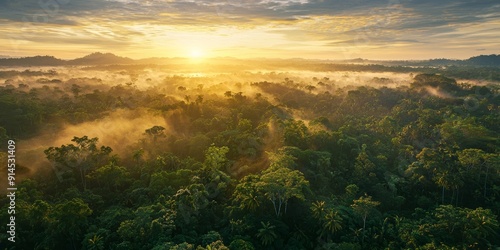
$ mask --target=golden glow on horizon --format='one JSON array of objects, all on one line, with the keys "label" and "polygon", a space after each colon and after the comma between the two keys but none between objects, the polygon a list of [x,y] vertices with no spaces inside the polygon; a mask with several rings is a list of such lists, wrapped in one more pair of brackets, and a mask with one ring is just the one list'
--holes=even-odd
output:
[{"label": "golden glow on horizon", "polygon": [[204,57],[204,54],[200,49],[196,48],[195,48],[190,51],[189,57],[193,59],[199,59],[203,57]]},{"label": "golden glow on horizon", "polygon": [[[0,37],[0,55],[19,57],[24,56],[49,55],[65,59],[74,59],[95,52],[107,52],[136,59],[155,57],[177,57],[188,58],[193,61],[199,61],[214,57],[263,58],[348,59],[358,58],[388,60],[445,58],[464,59],[481,54],[498,54],[499,33],[495,31],[500,21],[494,8],[489,12],[476,13],[474,19],[483,19],[480,23],[458,13],[455,19],[437,17],[420,11],[410,4],[368,5],[366,11],[345,6],[346,10],[337,12],[335,8],[317,1],[250,1],[243,5],[221,2],[216,5],[193,1],[161,1],[142,1],[136,2],[117,0],[112,5],[124,5],[127,15],[99,1],[91,1],[89,5],[95,4],[96,12],[89,18],[90,12],[78,11],[79,5],[61,5],[59,9],[44,16],[38,21],[30,19],[20,23],[17,12],[0,9],[1,22],[0,33],[9,35]],[[26,18],[41,10],[34,8],[22,12]],[[309,10],[303,9],[302,2],[319,7]],[[436,2],[436,6],[443,9],[451,4]],[[317,10],[331,7],[332,13]],[[308,13],[300,16],[296,11]],[[194,10],[188,9],[197,6]],[[431,19],[432,23],[426,24]]]}]

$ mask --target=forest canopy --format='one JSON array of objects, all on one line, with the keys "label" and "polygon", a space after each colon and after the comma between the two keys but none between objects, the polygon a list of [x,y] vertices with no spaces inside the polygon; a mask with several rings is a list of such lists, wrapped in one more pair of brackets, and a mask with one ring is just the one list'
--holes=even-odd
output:
[{"label": "forest canopy", "polygon": [[[17,173],[24,178],[18,183],[16,249],[348,249],[494,249],[500,246],[500,105],[499,86],[495,79],[465,80],[457,76],[458,68],[446,69],[451,73],[423,70],[380,72],[351,71],[348,64],[342,71],[252,71],[225,73],[182,73],[151,67],[107,69],[104,74],[101,70],[75,68],[8,69],[0,72],[4,83],[0,87],[0,139],[15,139],[19,151]],[[7,211],[8,199],[3,195],[0,201],[2,211]],[[7,156],[4,142],[0,157],[5,160]],[[0,221],[8,221],[8,214],[1,212]],[[1,234],[0,242],[7,242],[6,235]]]}]

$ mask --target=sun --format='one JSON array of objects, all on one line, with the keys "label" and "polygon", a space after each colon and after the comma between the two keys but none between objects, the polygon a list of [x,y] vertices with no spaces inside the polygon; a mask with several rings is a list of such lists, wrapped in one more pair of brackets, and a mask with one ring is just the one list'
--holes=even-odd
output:
[{"label": "sun", "polygon": [[203,51],[202,51],[199,49],[191,49],[189,56],[190,58],[195,59],[199,59],[203,57],[204,55]]}]

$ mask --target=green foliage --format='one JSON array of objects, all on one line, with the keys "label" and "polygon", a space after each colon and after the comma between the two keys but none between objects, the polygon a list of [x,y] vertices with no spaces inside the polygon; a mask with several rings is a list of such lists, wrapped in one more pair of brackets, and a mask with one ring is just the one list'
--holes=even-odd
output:
[{"label": "green foliage", "polygon": [[158,242],[164,241],[168,239],[175,229],[175,220],[177,215],[176,211],[169,207],[168,204],[164,204],[161,202],[147,206],[140,207],[135,210],[133,219],[123,220],[117,230],[118,234],[123,241],[126,242],[136,249],[147,249],[153,246]]},{"label": "green foliage", "polygon": [[[422,68],[411,84],[392,88],[381,86],[345,86],[341,79],[315,78],[314,82],[290,77],[283,73],[262,73],[259,77],[273,79],[266,82],[210,84],[206,78],[166,77],[163,82],[165,87],[138,88],[131,84],[103,87],[88,86],[83,80],[51,82],[46,73],[39,75],[45,87],[9,86],[0,87],[0,139],[16,138],[18,143],[19,176],[27,174],[31,177],[17,181],[16,220],[19,238],[16,248],[26,249],[494,249],[500,246],[498,215],[500,210],[500,128],[498,87],[458,83],[442,72],[463,75],[457,68],[444,69]],[[31,153],[26,142],[36,143],[35,132],[56,139],[66,125],[77,126],[82,122],[98,123],[105,117],[112,118],[115,112],[135,116],[155,117],[154,121],[134,122],[133,130],[117,142],[107,136],[102,141],[113,145],[118,155],[112,156],[110,147],[99,145],[99,140],[88,136],[74,137],[71,143],[47,148],[44,152],[50,163],[33,161],[43,151],[33,145],[34,157],[24,158]],[[388,68],[365,65],[337,66],[340,70],[366,68],[383,71]],[[373,85],[400,83],[391,79],[374,78]],[[8,211],[9,197],[1,196],[0,209]],[[411,73],[415,69],[397,68],[391,70]],[[1,73],[30,76],[33,72]],[[113,126],[97,128],[111,134]],[[0,158],[6,161],[10,154],[5,149]],[[8,222],[8,214],[0,213],[0,220]],[[5,235],[0,235],[0,242],[6,242]],[[84,131],[90,136],[95,131]]]},{"label": "green foliage", "polygon": [[57,248],[61,246],[69,245],[73,247],[78,247],[86,229],[88,226],[88,218],[93,212],[83,200],[75,198],[76,199],[69,200],[56,204],[49,214],[49,219],[50,223],[48,229],[48,233],[51,235],[49,243],[53,247]]},{"label": "green foliage", "polygon": [[308,139],[309,133],[307,128],[303,121],[298,121],[290,120],[286,120],[283,122],[284,132],[284,139],[285,145],[290,146],[294,146],[303,149],[307,148],[308,144]]},{"label": "green foliage", "polygon": [[460,89],[455,80],[444,76],[443,75],[431,74],[418,74],[418,75],[414,77],[414,81],[412,84],[413,87],[427,87],[425,86],[433,87],[447,91],[451,92],[454,91],[459,91]]},{"label": "green foliage", "polygon": [[266,170],[262,172],[262,176],[260,176],[260,181],[256,184],[258,189],[268,200],[272,202],[276,216],[280,216],[282,212],[282,206],[284,206],[284,213],[286,213],[288,205],[288,200],[291,198],[296,198],[300,200],[305,200],[304,189],[308,187],[309,183],[300,171],[296,170],[292,170],[288,167],[293,163],[289,156],[280,154],[271,158],[271,166]]},{"label": "green foliage", "polygon": [[44,151],[46,158],[53,162],[53,166],[60,181],[62,181],[64,173],[68,171],[72,174],[80,177],[81,181],[81,185],[83,189],[86,189],[87,183],[86,176],[88,171],[105,162],[106,162],[108,156],[113,150],[109,147],[105,146],[97,147],[98,138],[88,138],[87,136],[79,137],[75,136],[72,140],[75,144],[62,145],[61,147],[50,147]]},{"label": "green foliage", "polygon": [[362,241],[361,244],[363,245],[365,237],[366,226],[366,222],[369,214],[373,212],[378,205],[381,203],[377,201],[373,201],[371,196],[367,196],[365,193],[365,196],[363,196],[356,200],[354,200],[352,205],[351,206],[355,212],[361,216],[363,221]]},{"label": "green foliage", "polygon": [[102,234],[105,234],[106,230],[99,230],[102,232],[96,233],[91,233],[87,234],[82,243],[83,249],[94,250],[101,250],[105,249],[104,236],[103,238]]},{"label": "green foliage", "polygon": [[255,175],[247,175],[241,179],[239,184],[237,185],[233,194],[234,203],[238,204],[238,208],[245,210],[254,211],[260,206],[260,202],[261,198],[258,189],[258,184],[260,180],[260,177]]},{"label": "green foliage", "polygon": [[233,241],[232,241],[230,245],[229,246],[228,245],[229,249],[234,249],[249,250],[253,250],[255,249],[252,243],[246,241],[241,239],[237,239]]},{"label": "green foliage", "polygon": [[424,213],[417,216],[419,220],[413,221],[403,221],[400,225],[400,229],[399,234],[409,247],[426,249],[432,246],[444,249],[488,249],[492,247],[491,242],[487,239],[498,235],[499,224],[497,218],[490,210],[481,208],[473,209],[456,207],[449,205],[441,205],[433,210]]},{"label": "green foliage", "polygon": [[218,147],[211,145],[207,150],[205,154],[205,160],[204,164],[206,168],[212,169],[221,170],[225,165],[227,161],[226,155],[229,151],[229,148],[224,146],[225,147]]},{"label": "green foliage", "polygon": [[270,224],[270,222],[265,222],[267,223],[261,222],[261,226],[263,226],[259,229],[258,230],[257,237],[261,240],[261,244],[265,246],[272,244],[277,238],[278,237],[276,233],[275,232],[275,226]]}]

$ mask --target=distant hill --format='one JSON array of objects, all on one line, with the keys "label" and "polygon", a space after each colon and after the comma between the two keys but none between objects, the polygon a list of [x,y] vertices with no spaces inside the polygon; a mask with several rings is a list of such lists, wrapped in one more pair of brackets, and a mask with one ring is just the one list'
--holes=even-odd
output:
[{"label": "distant hill", "polygon": [[[83,57],[70,60],[64,60],[56,58],[52,56],[40,56],[17,58],[13,58],[6,56],[0,56],[0,66],[55,66],[76,65],[87,66],[110,65],[126,65],[149,64],[176,64],[189,59],[183,58],[148,58],[136,60],[125,57],[121,57],[111,53],[104,53],[96,52]],[[360,58],[340,61],[347,64],[373,64],[391,66],[405,66],[434,67],[455,65],[458,66],[475,66],[500,67],[500,55],[480,55],[465,60],[439,59],[412,61],[386,61],[368,60]],[[299,61],[304,62],[312,62],[316,60],[296,59],[265,59],[269,62],[281,64],[284,62],[290,63]],[[226,58],[225,61],[240,62],[251,62],[257,59],[246,59]],[[262,61],[258,60],[260,65]]]},{"label": "distant hill", "polygon": [[500,66],[500,55],[496,55],[492,54],[494,55],[483,55],[472,57],[468,59],[464,60],[439,59],[433,59],[426,61],[421,62],[424,64],[431,65],[444,65],[442,66],[451,65],[457,65],[478,66]]},{"label": "distant hill", "polygon": [[104,53],[96,52],[83,57],[72,60],[67,61],[67,64],[72,65],[100,65],[121,64],[134,64],[135,60],[129,58],[117,56],[111,53]]},{"label": "distant hill", "polygon": [[466,60],[467,64],[479,65],[486,66],[500,66],[500,55],[496,55],[492,54],[494,55],[482,55],[474,57],[468,58],[470,59]]},{"label": "distant hill", "polygon": [[52,56],[33,56],[35,57],[13,58],[0,58],[0,66],[61,66],[66,64],[65,60],[58,59]]},{"label": "distant hill", "polygon": [[451,66],[465,66],[500,67],[500,55],[483,55],[472,57],[468,59],[464,60],[449,59],[443,58],[424,60],[415,60],[397,61],[399,60],[389,61],[368,60],[359,58],[357,59],[345,60],[342,62],[349,63],[377,64],[391,66],[411,66],[428,67]]},{"label": "distant hill", "polygon": [[464,60],[455,60],[442,58],[440,59],[432,59],[427,61],[423,61],[422,64],[431,66],[450,65],[462,65],[464,64]]},{"label": "distant hill", "polygon": [[129,58],[117,56],[111,53],[104,53],[96,52],[83,57],[71,60],[64,60],[56,58],[52,56],[40,56],[17,58],[0,58],[0,66],[54,66],[77,65],[100,65],[123,64],[134,64],[135,60]]}]

